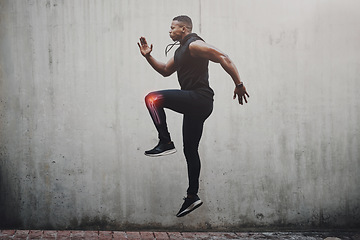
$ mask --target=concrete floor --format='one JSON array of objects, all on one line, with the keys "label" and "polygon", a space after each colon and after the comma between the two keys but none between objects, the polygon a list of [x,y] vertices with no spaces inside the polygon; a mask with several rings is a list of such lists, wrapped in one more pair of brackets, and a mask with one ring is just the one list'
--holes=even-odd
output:
[{"label": "concrete floor", "polygon": [[139,239],[150,240],[181,239],[212,239],[216,240],[229,239],[278,239],[309,240],[349,240],[360,240],[360,231],[324,232],[161,232],[141,231],[137,232],[117,231],[54,231],[32,230],[0,230],[0,239],[50,239],[54,240],[67,239],[102,239],[106,240],[111,239]]}]

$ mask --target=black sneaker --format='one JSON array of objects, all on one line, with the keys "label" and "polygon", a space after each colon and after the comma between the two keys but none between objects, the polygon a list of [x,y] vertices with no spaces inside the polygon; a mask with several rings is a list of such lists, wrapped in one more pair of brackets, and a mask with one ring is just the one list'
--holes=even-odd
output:
[{"label": "black sneaker", "polygon": [[172,141],[168,143],[163,143],[159,142],[157,146],[156,145],[153,149],[146,151],[145,150],[145,155],[148,156],[152,157],[163,156],[175,153],[176,151],[175,147],[173,142]]},{"label": "black sneaker", "polygon": [[176,216],[178,217],[182,217],[186,215],[202,205],[203,203],[197,195],[195,197],[189,198],[184,198],[185,201]]}]

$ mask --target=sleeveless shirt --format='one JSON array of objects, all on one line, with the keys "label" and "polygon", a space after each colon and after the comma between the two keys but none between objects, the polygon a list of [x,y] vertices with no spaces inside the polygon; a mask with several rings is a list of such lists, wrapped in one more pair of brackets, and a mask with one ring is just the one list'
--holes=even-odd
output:
[{"label": "sleeveless shirt", "polygon": [[209,87],[209,77],[208,68],[209,60],[207,59],[196,57],[191,57],[189,49],[189,44],[197,40],[205,41],[195,33],[190,33],[184,37],[179,48],[175,52],[174,57],[174,61],[179,83],[182,90],[194,90],[200,94],[204,96],[212,99],[214,94],[213,90]]}]

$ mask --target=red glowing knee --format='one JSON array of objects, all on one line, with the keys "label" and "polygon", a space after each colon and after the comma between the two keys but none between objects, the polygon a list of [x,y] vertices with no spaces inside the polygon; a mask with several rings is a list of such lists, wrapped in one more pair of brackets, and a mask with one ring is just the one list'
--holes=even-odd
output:
[{"label": "red glowing knee", "polygon": [[146,102],[149,103],[154,104],[159,97],[156,95],[148,95],[146,98]]}]

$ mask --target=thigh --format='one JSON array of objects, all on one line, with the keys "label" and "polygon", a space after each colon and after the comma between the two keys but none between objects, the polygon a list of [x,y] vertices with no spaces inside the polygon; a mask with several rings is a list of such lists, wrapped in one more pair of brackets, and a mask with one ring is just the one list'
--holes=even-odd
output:
[{"label": "thigh", "polygon": [[200,115],[206,118],[212,111],[213,104],[212,99],[207,99],[193,91],[179,90],[167,90],[157,91],[150,94],[155,97],[162,107],[170,109],[179,113],[186,114]]}]

